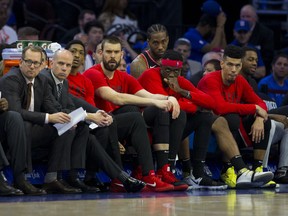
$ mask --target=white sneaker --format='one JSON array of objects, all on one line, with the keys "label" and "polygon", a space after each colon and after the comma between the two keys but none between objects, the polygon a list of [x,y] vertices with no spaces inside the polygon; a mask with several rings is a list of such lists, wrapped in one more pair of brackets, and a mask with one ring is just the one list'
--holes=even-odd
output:
[{"label": "white sneaker", "polygon": [[182,180],[184,181],[184,182],[189,185],[189,186],[188,190],[197,189],[217,190],[223,190],[227,189],[228,186],[225,184],[224,183],[215,181],[208,177],[204,176],[197,179],[191,174]]},{"label": "white sneaker", "polygon": [[245,168],[241,170],[240,170],[238,174],[236,185],[236,188],[246,188],[259,187],[266,184],[267,183],[272,180],[274,176],[272,172],[255,172],[250,170],[246,168]]}]

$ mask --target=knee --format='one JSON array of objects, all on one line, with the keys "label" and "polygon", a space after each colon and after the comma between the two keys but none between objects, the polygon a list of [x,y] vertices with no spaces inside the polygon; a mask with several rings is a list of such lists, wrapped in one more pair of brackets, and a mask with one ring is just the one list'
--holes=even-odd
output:
[{"label": "knee", "polygon": [[226,119],[223,117],[222,116],[218,117],[213,123],[212,126],[212,130],[215,134],[216,133],[223,131],[225,129],[229,129],[228,123]]}]

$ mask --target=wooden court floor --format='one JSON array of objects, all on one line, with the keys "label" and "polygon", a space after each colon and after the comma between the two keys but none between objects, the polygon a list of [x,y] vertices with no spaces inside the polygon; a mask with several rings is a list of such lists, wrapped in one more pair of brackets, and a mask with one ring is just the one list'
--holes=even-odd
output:
[{"label": "wooden court floor", "polygon": [[158,193],[135,193],[137,194],[115,193],[83,194],[73,195],[47,195],[39,197],[28,196],[14,197],[0,197],[0,216],[32,216],[43,215],[52,216],[56,215],[63,216],[95,216],[99,215],[104,216],[147,216],[151,215],[168,216],[215,215],[242,216],[275,216],[288,215],[288,186],[280,185],[280,189],[261,189],[239,190],[213,191],[205,191],[197,190],[182,192]]}]

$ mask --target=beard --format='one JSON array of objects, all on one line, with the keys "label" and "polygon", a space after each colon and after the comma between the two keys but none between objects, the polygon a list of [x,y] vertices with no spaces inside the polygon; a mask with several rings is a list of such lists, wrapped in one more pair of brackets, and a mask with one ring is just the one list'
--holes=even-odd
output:
[{"label": "beard", "polygon": [[[117,69],[119,67],[121,60],[118,61],[118,62],[115,60],[113,60],[107,61],[103,59],[103,65],[105,69],[109,71],[113,71]],[[113,63],[115,64],[112,64]]]}]

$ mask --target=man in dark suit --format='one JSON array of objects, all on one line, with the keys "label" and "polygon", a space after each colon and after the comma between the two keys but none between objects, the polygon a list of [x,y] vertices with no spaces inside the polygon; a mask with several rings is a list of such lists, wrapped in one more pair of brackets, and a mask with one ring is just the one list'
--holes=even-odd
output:
[{"label": "man in dark suit", "polygon": [[[25,127],[27,135],[27,161],[29,170],[31,170],[32,160],[31,152],[41,149],[45,149],[45,152],[48,157],[48,163],[47,172],[45,176],[45,184],[47,189],[64,193],[71,193],[80,192],[65,186],[57,180],[57,170],[70,170],[70,157],[71,147],[75,134],[75,130],[70,130],[58,137],[57,130],[51,125],[55,123],[68,123],[70,120],[70,116],[63,112],[58,112],[53,101],[53,97],[46,78],[42,75],[39,75],[43,58],[41,47],[30,46],[23,49],[21,59],[19,64],[19,68],[12,68],[7,74],[1,78],[0,83],[2,93],[9,103],[9,109],[20,113],[25,123]],[[16,179],[15,186],[20,189],[26,194],[40,194],[47,193],[42,190],[33,187],[26,181],[22,180],[20,181]]]},{"label": "man in dark suit", "polygon": [[0,196],[13,195],[23,195],[22,191],[13,187],[9,185],[2,171],[4,167],[10,165],[6,157],[6,152],[8,153],[15,181],[19,181],[24,179],[24,173],[27,168],[26,157],[26,150],[27,146],[24,125],[23,121],[20,114],[12,111],[8,111],[8,101],[4,98],[0,98],[0,152]]},{"label": "man in dark suit", "polygon": [[[120,168],[108,155],[102,147],[103,146],[99,142],[105,142],[105,147],[110,142],[108,126],[113,122],[112,117],[103,111],[99,110],[94,113],[87,113],[86,120],[96,123],[101,127],[96,130],[101,133],[95,133],[95,136],[89,134],[88,125],[83,122],[79,123],[76,128],[76,136],[73,142],[71,152],[72,166],[72,170],[68,179],[68,183],[73,186],[81,189],[85,192],[96,192],[94,188],[87,185],[77,177],[77,169],[81,168],[85,168],[85,160],[87,164],[87,173],[95,173],[99,166],[113,179],[117,178],[122,182],[126,191],[131,192],[139,191],[144,187],[144,183],[128,176],[128,174],[122,170]],[[51,69],[42,70],[42,72],[47,78],[53,94],[56,106],[59,111],[66,111],[70,112],[74,110],[75,106],[68,92],[68,83],[66,79],[70,72],[72,66],[73,58],[72,53],[67,50],[59,50],[54,55],[51,64]],[[63,85],[60,93],[58,86]],[[85,140],[80,137],[84,135],[87,139]],[[118,148],[117,133],[116,135],[116,143]],[[87,130],[88,134],[85,134]],[[119,148],[117,150],[119,153]],[[120,159],[119,163],[121,163]]]}]

